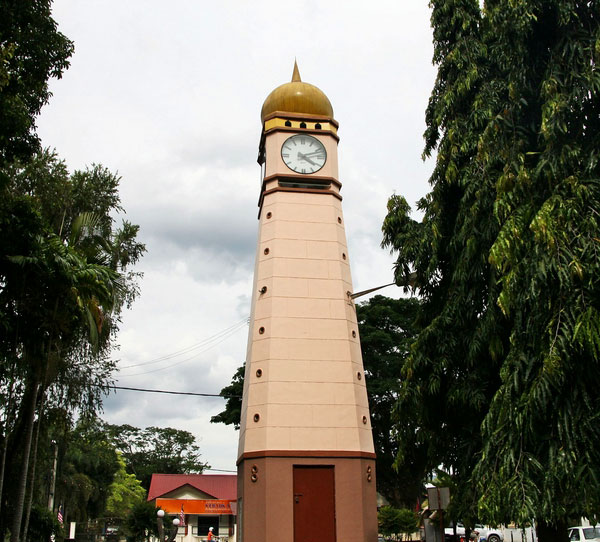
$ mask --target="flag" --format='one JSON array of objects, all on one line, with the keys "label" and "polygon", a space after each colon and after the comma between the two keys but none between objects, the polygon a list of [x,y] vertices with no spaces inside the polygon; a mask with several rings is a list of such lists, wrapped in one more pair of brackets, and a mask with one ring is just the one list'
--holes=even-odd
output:
[{"label": "flag", "polygon": [[63,523],[64,518],[63,517],[63,512],[62,505],[60,505],[58,511],[57,518],[59,523],[62,525]]},{"label": "flag", "polygon": [[180,526],[185,526],[185,517],[184,510],[184,506],[182,503],[181,510],[179,516],[180,522]]}]

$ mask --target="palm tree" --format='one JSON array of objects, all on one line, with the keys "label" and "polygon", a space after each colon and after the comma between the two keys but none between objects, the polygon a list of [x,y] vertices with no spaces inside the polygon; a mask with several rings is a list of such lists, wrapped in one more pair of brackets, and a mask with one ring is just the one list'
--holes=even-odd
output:
[{"label": "palm tree", "polygon": [[[11,525],[11,541],[15,542],[27,535],[22,527],[24,514],[27,527],[26,494],[34,489],[27,481],[35,471],[37,436],[46,409],[59,401],[68,414],[75,409],[92,412],[98,407],[115,364],[108,356],[122,306],[130,304],[137,294],[136,275],[128,270],[143,254],[145,247],[136,240],[138,227],[125,221],[119,229],[114,227],[113,211],[122,211],[118,193],[119,178],[101,166],[69,174],[65,164],[53,152],[45,151],[26,164],[15,164],[2,171],[5,184],[0,185],[0,226],[4,232],[0,239],[0,312],[0,350],[5,363],[0,366],[0,389],[6,404],[0,411],[2,415],[3,447],[9,451],[5,463],[17,479],[12,486],[3,485],[13,493],[9,514],[0,516],[0,537],[7,522]],[[0,465],[0,500],[4,473],[4,461]]]},{"label": "palm tree", "polygon": [[[22,300],[20,313],[27,325],[28,330],[22,337],[21,365],[25,379],[25,389],[21,415],[26,426],[22,435],[22,469],[18,485],[11,532],[11,542],[19,542],[26,493],[35,415],[48,387],[56,378],[59,372],[67,370],[70,350],[81,340],[86,340],[96,352],[101,345],[103,327],[123,289],[121,274],[105,265],[87,262],[87,256],[76,248],[79,232],[75,231],[72,237],[75,246],[65,245],[56,234],[37,237],[38,249],[36,253],[28,256],[11,256],[10,260],[21,267],[28,284],[28,293]],[[80,225],[93,223],[93,217],[80,221]]]}]

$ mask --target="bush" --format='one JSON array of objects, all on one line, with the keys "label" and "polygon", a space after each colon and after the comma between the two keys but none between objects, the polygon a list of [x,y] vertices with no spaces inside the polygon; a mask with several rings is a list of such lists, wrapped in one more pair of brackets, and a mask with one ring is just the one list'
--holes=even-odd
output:
[{"label": "bush", "polygon": [[[128,541],[133,542],[142,542],[149,539],[150,534],[158,539],[157,510],[152,503],[145,501],[138,501],[133,507],[126,519],[125,530]],[[167,515],[164,516],[164,524],[165,530],[171,529],[172,519]]]},{"label": "bush", "polygon": [[48,542],[48,541],[53,533],[57,539],[62,537],[62,529],[54,514],[46,508],[35,504],[33,504],[31,510],[28,531],[28,540],[31,542]]},{"label": "bush", "polygon": [[408,509],[397,509],[390,506],[386,506],[381,508],[378,514],[379,532],[386,537],[392,537],[396,539],[399,533],[407,535],[407,537],[418,530],[419,520],[418,515],[414,512]]}]

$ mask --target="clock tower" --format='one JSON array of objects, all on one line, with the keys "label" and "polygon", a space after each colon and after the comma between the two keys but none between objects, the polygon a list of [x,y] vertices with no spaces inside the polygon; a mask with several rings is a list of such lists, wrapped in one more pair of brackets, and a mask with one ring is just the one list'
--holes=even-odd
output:
[{"label": "clock tower", "polygon": [[355,308],[351,297],[352,287],[337,160],[338,128],[329,99],[320,89],[302,81],[295,63],[292,81],[274,89],[264,102],[261,113],[262,129],[258,159],[263,176],[258,204],[259,229],[238,449],[238,542],[375,542],[377,537],[375,458]]}]

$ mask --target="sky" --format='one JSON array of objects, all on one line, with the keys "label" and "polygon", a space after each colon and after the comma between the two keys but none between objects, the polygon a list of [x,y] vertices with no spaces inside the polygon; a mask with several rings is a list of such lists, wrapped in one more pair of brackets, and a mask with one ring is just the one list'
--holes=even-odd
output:
[{"label": "sky", "polygon": [[[316,85],[330,98],[339,125],[339,170],[354,292],[392,282],[394,257],[380,247],[387,200],[394,193],[403,195],[413,207],[426,192],[434,161],[421,159],[426,106],[435,78],[429,8],[425,0],[307,0],[298,3],[275,0],[172,0],[54,0],[53,16],[62,32],[76,43],[69,70],[50,85],[53,96],[37,121],[43,146],[54,148],[72,171],[99,163],[121,176],[120,192],[126,219],[138,225],[148,252],[134,270],[142,273],[140,298],[123,315],[115,356],[120,370],[114,377],[118,386],[218,394],[245,359],[258,223],[257,219],[260,175],[257,159],[261,130],[260,109],[272,89],[291,80],[295,58],[303,81]],[[154,394],[120,390],[105,398],[102,418],[110,423],[181,428],[195,435],[203,459],[218,471],[235,471],[238,433],[230,426],[209,423],[226,406],[222,398]],[[401,288],[391,287],[379,292],[392,297],[402,296]]]}]

